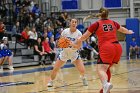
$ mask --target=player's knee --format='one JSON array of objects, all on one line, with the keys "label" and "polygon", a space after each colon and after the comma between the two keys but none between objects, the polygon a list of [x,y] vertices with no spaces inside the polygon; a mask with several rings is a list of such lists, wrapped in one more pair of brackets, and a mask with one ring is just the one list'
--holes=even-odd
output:
[{"label": "player's knee", "polygon": [[81,73],[85,73],[85,69],[81,69],[80,71]]},{"label": "player's knee", "polygon": [[109,67],[109,65],[107,64],[98,64],[97,67],[97,72],[104,71],[106,72]]}]

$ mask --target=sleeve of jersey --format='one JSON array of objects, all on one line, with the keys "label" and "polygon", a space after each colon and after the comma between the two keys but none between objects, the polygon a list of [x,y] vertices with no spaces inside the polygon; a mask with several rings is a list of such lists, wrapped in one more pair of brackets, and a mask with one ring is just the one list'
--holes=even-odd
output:
[{"label": "sleeve of jersey", "polygon": [[65,30],[63,30],[61,34],[61,36],[64,36]]},{"label": "sleeve of jersey", "polygon": [[83,34],[79,31],[78,37],[81,37],[82,35]]},{"label": "sleeve of jersey", "polygon": [[88,31],[92,33],[93,33],[97,30],[98,24],[96,21],[95,23],[94,23],[90,26],[88,27]]},{"label": "sleeve of jersey", "polygon": [[120,26],[117,22],[114,22],[115,26],[116,26],[117,30],[121,27]]}]

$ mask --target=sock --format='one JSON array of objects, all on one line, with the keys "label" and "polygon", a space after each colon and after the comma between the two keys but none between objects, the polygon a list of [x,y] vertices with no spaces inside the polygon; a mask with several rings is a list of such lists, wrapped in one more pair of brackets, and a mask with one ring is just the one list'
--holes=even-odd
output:
[{"label": "sock", "polygon": [[107,80],[105,80],[102,82],[103,86],[108,83]]},{"label": "sock", "polygon": [[80,75],[81,80],[82,79],[85,79],[86,78],[85,75]]},{"label": "sock", "polygon": [[110,68],[108,68],[107,73],[106,71],[108,78],[108,82],[110,82],[111,76]]}]

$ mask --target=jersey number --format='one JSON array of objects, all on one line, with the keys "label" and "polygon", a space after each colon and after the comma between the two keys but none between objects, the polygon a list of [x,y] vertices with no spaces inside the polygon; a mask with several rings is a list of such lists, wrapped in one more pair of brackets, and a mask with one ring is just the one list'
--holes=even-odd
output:
[{"label": "jersey number", "polygon": [[103,25],[103,29],[106,33],[108,31],[112,31],[113,29],[112,25],[110,24],[105,24]]}]

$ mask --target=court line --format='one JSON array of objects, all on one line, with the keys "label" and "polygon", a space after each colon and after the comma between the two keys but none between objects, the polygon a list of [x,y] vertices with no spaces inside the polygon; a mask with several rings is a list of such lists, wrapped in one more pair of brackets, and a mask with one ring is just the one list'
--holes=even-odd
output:
[{"label": "court line", "polygon": [[[115,76],[124,74],[133,72],[138,71],[140,71],[140,69],[135,69],[137,70],[133,70],[125,72],[114,74],[111,76]],[[74,82],[76,83],[69,84],[65,86],[61,86],[53,88],[53,87],[51,88],[56,89],[69,86],[81,83],[83,82]],[[25,92],[28,93],[38,93],[47,92],[51,92],[47,90],[49,89],[46,90],[41,90],[37,92]],[[125,89],[130,90],[130,88],[113,88],[116,89]],[[100,78],[94,78],[96,79],[91,79],[87,81],[97,80]],[[136,88],[140,89],[140,87],[134,87],[132,88]],[[82,85],[78,87],[84,86]],[[95,88],[94,90],[96,90]],[[46,87],[47,87],[47,86],[46,85]],[[54,92],[54,91],[53,90],[53,92]]]},{"label": "court line", "polygon": [[[11,72],[13,71],[8,71],[0,73],[0,77],[8,76],[15,75],[24,74],[31,73],[44,71],[48,71],[53,69],[53,66],[49,66],[47,67],[42,67],[30,69],[26,70],[21,70],[15,71]],[[61,68],[64,69],[62,68],[67,68],[74,67],[74,65],[70,63],[71,64],[66,64]],[[98,63],[95,61],[93,62],[87,62],[83,64],[85,65],[89,65]]]}]

